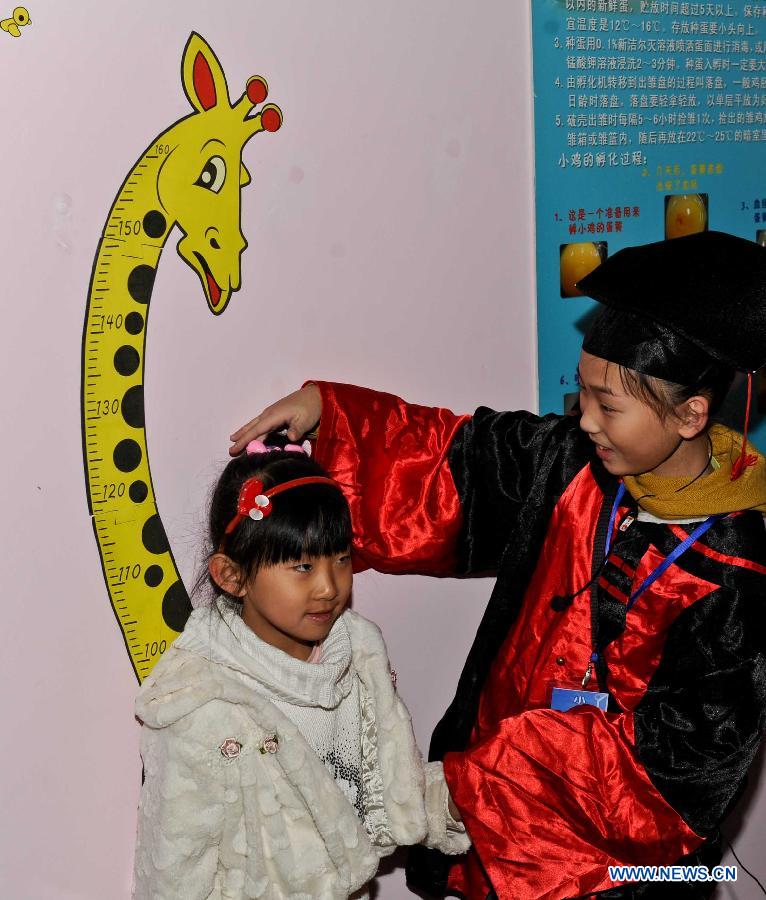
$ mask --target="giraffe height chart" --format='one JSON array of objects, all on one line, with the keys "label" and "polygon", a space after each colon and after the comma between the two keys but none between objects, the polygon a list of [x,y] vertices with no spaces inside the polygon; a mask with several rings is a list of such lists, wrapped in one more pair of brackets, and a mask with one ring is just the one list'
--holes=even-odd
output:
[{"label": "giraffe height chart", "polygon": [[200,36],[193,32],[184,49],[181,68],[182,84],[194,111],[169,127],[152,142],[125,179],[111,209],[97,249],[89,289],[82,348],[82,430],[88,502],[110,600],[118,620],[135,673],[140,682],[184,625],[192,606],[174,560],[157,507],[149,465],[144,420],[144,356],[149,307],[157,265],[174,224],[182,231],[177,253],[198,275],[210,312],[219,316],[240,286],[240,257],[247,244],[240,227],[241,190],[251,179],[242,161],[242,150],[254,133],[277,131],[283,121],[280,109],[271,103],[252,116],[250,112],[267,98],[267,84],[261,76],[249,79],[244,94],[234,105],[230,102],[224,71],[212,50]]}]

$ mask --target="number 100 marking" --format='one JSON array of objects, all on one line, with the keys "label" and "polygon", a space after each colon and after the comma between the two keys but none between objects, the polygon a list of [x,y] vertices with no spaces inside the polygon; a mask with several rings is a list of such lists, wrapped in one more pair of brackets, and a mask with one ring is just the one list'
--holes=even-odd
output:
[{"label": "number 100 marking", "polygon": [[146,658],[152,657],[164,653],[167,647],[167,640],[162,640],[159,642],[145,643],[145,654]]}]

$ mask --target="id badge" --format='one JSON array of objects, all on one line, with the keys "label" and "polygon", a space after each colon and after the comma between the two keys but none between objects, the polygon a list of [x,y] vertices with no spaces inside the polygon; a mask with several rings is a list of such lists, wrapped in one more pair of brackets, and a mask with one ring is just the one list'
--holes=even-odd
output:
[{"label": "id badge", "polygon": [[608,692],[589,691],[581,688],[573,688],[553,687],[551,695],[551,709],[559,711],[567,711],[578,706],[591,705],[603,711],[608,711]]}]

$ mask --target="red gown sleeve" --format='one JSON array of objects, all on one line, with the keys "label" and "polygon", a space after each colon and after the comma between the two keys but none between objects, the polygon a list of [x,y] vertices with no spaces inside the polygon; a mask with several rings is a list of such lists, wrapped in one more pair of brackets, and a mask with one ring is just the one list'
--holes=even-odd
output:
[{"label": "red gown sleeve", "polygon": [[[445,775],[452,795],[462,815],[476,851],[498,897],[512,897],[516,900],[560,900],[565,897],[579,897],[614,886],[608,875],[608,865],[660,865],[674,862],[697,847],[702,840],[656,790],[635,754],[631,714],[603,714],[590,706],[564,713],[546,709],[531,710],[502,720],[494,732],[464,752],[447,754],[444,760]],[[469,884],[484,880],[474,872]]]},{"label": "red gown sleeve", "polygon": [[440,575],[496,572],[508,542],[514,539],[520,512],[531,497],[551,507],[574,473],[586,463],[581,444],[589,444],[572,417],[538,416],[525,411],[499,412],[480,407],[473,416],[457,415],[448,410],[408,404],[396,396],[350,385],[315,382],[322,394],[322,418],[316,449],[317,460],[340,482],[349,500],[355,532],[355,554],[359,568],[372,567],[384,572]]},{"label": "red gown sleeve", "polygon": [[408,404],[396,396],[349,385],[315,382],[322,394],[322,418],[316,445],[316,458],[341,485],[349,501],[354,527],[354,547],[358,570],[369,566],[383,572],[444,575],[454,573],[455,546],[461,523],[461,507],[447,459],[455,434],[470,417],[457,415],[448,410]]}]

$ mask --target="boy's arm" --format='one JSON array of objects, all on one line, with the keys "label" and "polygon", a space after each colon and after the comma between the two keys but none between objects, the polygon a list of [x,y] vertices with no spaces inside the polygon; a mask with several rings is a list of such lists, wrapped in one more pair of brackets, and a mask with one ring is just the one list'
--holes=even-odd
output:
[{"label": "boy's arm", "polygon": [[457,415],[448,410],[409,404],[393,395],[349,385],[315,382],[322,395],[322,416],[316,447],[317,459],[342,486],[350,504],[355,533],[355,551],[362,566],[393,573],[412,572],[439,575],[495,571],[516,524],[519,511],[535,489],[543,493],[552,489],[549,479],[559,482],[569,470],[564,455],[581,467],[584,461],[575,420],[552,416],[542,418],[526,412],[497,413],[481,408],[473,417]]},{"label": "boy's arm", "polygon": [[316,382],[322,394],[322,415],[316,446],[316,458],[342,486],[350,505],[354,530],[354,549],[360,569],[370,567],[390,573],[413,572],[436,575],[452,574],[455,566],[455,547],[461,521],[460,505],[447,460],[452,441],[468,417],[455,415],[451,411],[409,404],[392,395],[350,385]]}]

